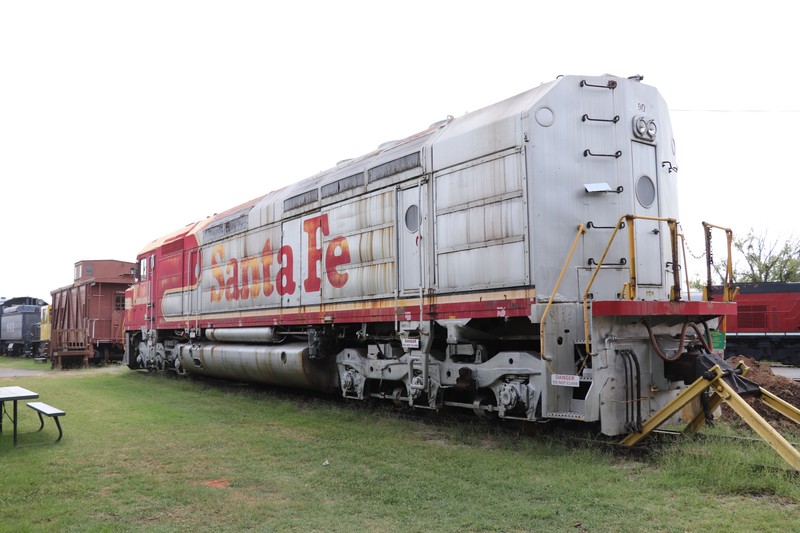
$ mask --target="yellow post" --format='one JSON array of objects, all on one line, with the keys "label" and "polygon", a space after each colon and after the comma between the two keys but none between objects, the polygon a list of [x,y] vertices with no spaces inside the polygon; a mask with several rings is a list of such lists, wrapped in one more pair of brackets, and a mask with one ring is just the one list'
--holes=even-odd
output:
[{"label": "yellow post", "polygon": [[[795,470],[800,471],[800,453],[762,417],[723,379],[724,373],[717,364],[709,370],[711,378],[700,377],[648,420],[644,424],[641,432],[630,434],[620,444],[631,446],[637,443],[662,424],[685,405],[711,387],[713,391],[709,407],[713,410],[724,401],[768,444]],[[766,404],[796,422],[800,424],[800,410],[792,406],[764,389],[760,388],[761,398]],[[702,412],[688,424],[684,432],[693,432],[698,430],[705,422]],[[748,370],[744,365],[743,374]]]},{"label": "yellow post", "polygon": [[[706,421],[705,414],[704,412],[700,412],[686,426],[683,431],[684,433],[693,434],[700,430]],[[715,411],[721,404],[723,400],[719,395],[712,392],[712,394],[708,402],[708,410],[711,412]],[[746,376],[750,369],[743,361],[739,361],[735,368],[739,370],[742,377]]]},{"label": "yellow post", "polygon": [[688,387],[684,389],[670,402],[657,412],[643,424],[641,433],[632,433],[620,442],[621,445],[631,446],[637,443],[662,424],[693,399],[703,393],[713,381],[718,380],[723,374],[719,366],[716,365],[708,370],[716,376],[710,381],[702,377],[699,378]]},{"label": "yellow post", "polygon": [[800,471],[800,453],[764,419],[740,396],[724,380],[716,380],[715,391],[760,436],[788,463],[796,470]]},{"label": "yellow post", "polygon": [[783,400],[763,388],[760,388],[761,396],[761,400],[767,405],[781,414],[798,424],[800,424],[800,410]]},{"label": "yellow post", "polygon": [[634,230],[635,220],[635,216],[628,216],[626,219],[628,226],[629,255],[630,293],[628,297],[629,300],[633,300],[636,298],[637,286],[636,257],[635,248],[635,234]]}]

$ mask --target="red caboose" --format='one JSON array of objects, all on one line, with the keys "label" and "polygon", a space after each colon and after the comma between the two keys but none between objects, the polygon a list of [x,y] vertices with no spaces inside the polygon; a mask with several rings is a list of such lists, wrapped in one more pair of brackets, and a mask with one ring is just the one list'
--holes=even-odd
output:
[{"label": "red caboose", "polygon": [[133,282],[136,263],[111,260],[78,261],[75,265],[74,284],[52,291],[51,334],[51,354],[53,367],[60,367],[66,359],[79,359],[84,366],[88,366],[90,357],[97,363],[121,358],[124,350],[124,321],[125,291]]}]

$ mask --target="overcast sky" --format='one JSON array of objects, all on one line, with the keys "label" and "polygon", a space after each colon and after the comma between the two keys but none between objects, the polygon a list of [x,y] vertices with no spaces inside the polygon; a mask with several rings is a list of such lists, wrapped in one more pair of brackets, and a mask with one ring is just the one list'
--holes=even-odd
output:
[{"label": "overcast sky", "polygon": [[133,260],[149,241],[190,223],[333,166],[337,161],[369,152],[383,142],[412,134],[449,115],[462,115],[566,74],[644,76],[644,82],[658,88],[672,109],[681,193],[681,220],[693,254],[703,250],[701,220],[730,227],[741,236],[751,229],[777,239],[800,235],[796,228],[798,174],[794,160],[800,146],[798,39],[791,2],[656,2],[416,1],[391,2],[141,1],[0,1],[0,180],[1,204],[0,297],[32,296],[50,300],[50,291],[72,283],[74,262],[86,259]]}]

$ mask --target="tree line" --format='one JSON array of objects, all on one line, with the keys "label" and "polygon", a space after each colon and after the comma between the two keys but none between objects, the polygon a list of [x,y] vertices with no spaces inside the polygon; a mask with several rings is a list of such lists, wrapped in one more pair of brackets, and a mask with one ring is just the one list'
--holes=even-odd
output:
[{"label": "tree line", "polygon": [[[734,239],[732,243],[733,247],[733,281],[738,283],[759,282],[800,282],[800,239],[792,237],[784,241],[769,239],[766,233],[758,234],[751,229],[746,236]],[[720,264],[716,263],[712,266],[719,279],[723,279],[727,266],[727,262],[723,260]],[[698,280],[691,285],[704,285]]]}]

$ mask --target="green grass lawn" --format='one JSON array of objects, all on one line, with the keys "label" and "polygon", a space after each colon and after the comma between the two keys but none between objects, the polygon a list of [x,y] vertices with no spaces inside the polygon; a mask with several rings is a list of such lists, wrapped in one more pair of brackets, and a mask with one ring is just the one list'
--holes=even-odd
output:
[{"label": "green grass lawn", "polygon": [[[511,531],[797,531],[800,515],[800,481],[771,449],[759,441],[734,444],[722,439],[685,439],[657,445],[656,452],[646,456],[623,455],[598,446],[568,444],[551,434],[527,436],[498,431],[487,425],[410,419],[388,410],[253,387],[175,379],[131,371],[122,368],[58,371],[33,361],[0,357],[0,366],[44,371],[42,375],[0,378],[0,386],[17,385],[39,392],[41,400],[66,410],[61,443],[12,448],[9,420],[0,439],[0,531],[338,531],[342,532]],[[20,435],[21,445],[52,441],[57,433],[52,420],[45,420],[45,432]],[[39,427],[37,415],[20,401],[20,431],[32,431]],[[720,423],[713,433],[738,431]]]}]

